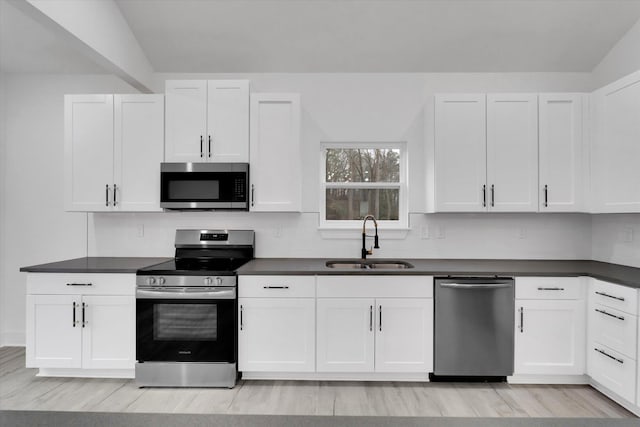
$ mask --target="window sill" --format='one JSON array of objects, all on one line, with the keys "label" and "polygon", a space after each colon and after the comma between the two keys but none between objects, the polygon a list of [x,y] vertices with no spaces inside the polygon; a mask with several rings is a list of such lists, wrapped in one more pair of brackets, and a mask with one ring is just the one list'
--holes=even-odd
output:
[{"label": "window sill", "polygon": [[[319,227],[318,230],[322,239],[333,239],[358,240],[362,238],[362,227]],[[402,240],[406,238],[410,229],[408,228],[378,228],[378,234],[380,239],[391,240]],[[374,231],[373,227],[367,227],[367,235],[373,235]]]}]

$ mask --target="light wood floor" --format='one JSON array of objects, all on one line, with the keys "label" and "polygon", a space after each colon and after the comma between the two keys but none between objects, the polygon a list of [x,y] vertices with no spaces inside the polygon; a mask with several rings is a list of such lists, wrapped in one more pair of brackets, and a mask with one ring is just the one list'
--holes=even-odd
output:
[{"label": "light wood floor", "polygon": [[0,409],[121,412],[261,414],[298,415],[355,415],[415,416],[484,417],[573,417],[626,418],[635,416],[588,386],[554,386],[456,383],[348,382],[241,381],[234,389],[187,389],[137,388],[132,380],[110,379],[45,378],[35,377],[36,370],[25,368],[23,347],[2,347],[0,351]]}]

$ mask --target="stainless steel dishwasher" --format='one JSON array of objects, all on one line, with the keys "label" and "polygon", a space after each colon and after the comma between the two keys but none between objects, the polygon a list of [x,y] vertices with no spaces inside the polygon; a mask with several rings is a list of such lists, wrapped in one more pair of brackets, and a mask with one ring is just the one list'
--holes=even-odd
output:
[{"label": "stainless steel dishwasher", "polygon": [[513,374],[514,362],[514,278],[485,277],[435,278],[434,351],[434,371],[431,380],[463,380],[500,381]]}]

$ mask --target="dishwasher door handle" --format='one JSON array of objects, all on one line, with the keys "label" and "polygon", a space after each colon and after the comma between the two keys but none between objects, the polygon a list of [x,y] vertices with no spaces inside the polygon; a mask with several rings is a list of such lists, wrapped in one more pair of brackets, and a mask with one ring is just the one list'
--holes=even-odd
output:
[{"label": "dishwasher door handle", "polygon": [[508,288],[513,285],[509,283],[476,283],[472,284],[454,283],[440,283],[439,285],[444,288],[463,289],[491,289]]}]

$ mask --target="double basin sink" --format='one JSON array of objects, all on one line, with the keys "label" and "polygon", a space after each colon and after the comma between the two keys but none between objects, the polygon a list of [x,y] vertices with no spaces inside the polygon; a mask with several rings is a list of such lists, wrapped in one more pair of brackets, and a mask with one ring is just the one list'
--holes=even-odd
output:
[{"label": "double basin sink", "polygon": [[351,260],[330,260],[325,263],[326,267],[336,269],[369,269],[373,270],[384,269],[405,269],[414,268],[414,266],[406,261],[386,260],[361,260],[357,261]]}]

